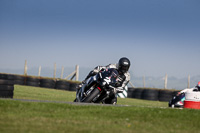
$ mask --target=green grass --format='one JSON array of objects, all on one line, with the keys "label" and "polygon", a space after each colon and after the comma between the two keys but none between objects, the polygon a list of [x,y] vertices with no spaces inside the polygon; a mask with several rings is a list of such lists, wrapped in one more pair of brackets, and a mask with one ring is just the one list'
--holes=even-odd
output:
[{"label": "green grass", "polygon": [[[23,132],[21,133],[34,132],[39,133],[50,132],[73,133],[77,132],[90,133],[98,133],[103,132],[110,133],[114,132],[125,133],[183,133],[193,132],[196,133],[200,132],[200,126],[199,124],[200,120],[199,113],[200,115],[200,110],[186,109],[182,109],[160,108],[161,107],[167,107],[167,102],[150,101],[134,99],[124,99],[118,98],[118,104],[123,105],[131,105],[129,106],[102,106],[86,105],[82,106],[63,103],[45,102],[37,103],[39,102],[31,102],[17,101],[5,99],[0,99],[0,133],[9,132],[11,133],[16,132]],[[15,94],[14,98],[21,99],[33,99],[37,100],[60,101],[73,101],[76,92],[62,91],[52,89],[48,89],[24,86],[15,86]]]},{"label": "green grass", "polygon": [[[50,89],[35,87],[25,86],[15,85],[14,98],[17,99],[30,99],[41,100],[58,101],[63,101],[72,102],[75,98],[75,92],[69,91],[64,91],[60,90]],[[145,106],[162,107],[167,107],[168,105],[168,103],[167,102],[151,101],[142,100],[138,99],[134,99],[134,100],[130,98],[118,98],[118,104],[121,105],[128,105],[141,106]]]},{"label": "green grass", "polygon": [[14,94],[14,98],[17,99],[30,99],[41,100],[58,101],[73,101],[75,98],[75,92],[69,91],[65,91],[61,90],[51,89],[35,87],[27,86],[15,85]]}]

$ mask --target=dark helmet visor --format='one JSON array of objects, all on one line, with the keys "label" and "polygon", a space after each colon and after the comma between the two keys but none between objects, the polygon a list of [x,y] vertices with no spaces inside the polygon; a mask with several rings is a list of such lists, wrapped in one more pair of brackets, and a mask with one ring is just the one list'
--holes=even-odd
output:
[{"label": "dark helmet visor", "polygon": [[130,66],[120,66],[119,69],[120,72],[125,73],[128,71],[129,67]]}]

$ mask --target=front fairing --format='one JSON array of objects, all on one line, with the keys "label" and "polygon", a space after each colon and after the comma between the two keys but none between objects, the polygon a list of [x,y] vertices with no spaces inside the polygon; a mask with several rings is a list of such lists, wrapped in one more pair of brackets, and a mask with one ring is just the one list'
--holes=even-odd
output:
[{"label": "front fairing", "polygon": [[103,87],[115,86],[117,82],[118,74],[117,70],[112,68],[110,69],[106,69],[105,71],[101,72],[100,71],[98,78],[99,76],[99,84],[102,88]]},{"label": "front fairing", "polygon": [[185,93],[181,93],[179,94],[178,94],[172,98],[173,99],[169,101],[169,106],[172,107],[170,106],[178,107],[182,107],[184,103],[185,97]]},{"label": "front fairing", "polygon": [[89,96],[92,91],[92,90],[96,89],[96,88],[100,90],[99,96],[98,94],[93,100],[93,102],[100,103],[98,102],[102,102],[105,98],[109,96],[109,95],[112,91],[112,87],[110,86],[115,86],[118,77],[118,73],[116,69],[107,69],[103,71],[102,71],[86,80],[86,82],[80,89],[77,94],[77,101],[81,101],[85,97]]}]

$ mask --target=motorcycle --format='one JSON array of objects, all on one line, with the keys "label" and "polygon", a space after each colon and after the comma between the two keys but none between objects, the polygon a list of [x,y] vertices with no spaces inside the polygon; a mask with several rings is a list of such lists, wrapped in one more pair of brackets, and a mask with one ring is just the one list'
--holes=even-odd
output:
[{"label": "motorcycle", "polygon": [[103,70],[96,74],[97,75],[92,76],[86,80],[86,81],[82,86],[81,88],[77,89],[76,94],[76,100],[75,98],[74,102],[94,103],[105,103],[105,100],[110,97],[110,96],[114,94],[114,96],[117,92],[115,88],[115,87],[118,82],[118,75],[119,75],[117,70],[113,68],[108,68],[110,69]]},{"label": "motorcycle", "polygon": [[183,108],[184,104],[185,97],[185,93],[182,93],[178,92],[177,95],[174,96],[169,102],[169,107],[176,108],[174,107],[179,108]]}]

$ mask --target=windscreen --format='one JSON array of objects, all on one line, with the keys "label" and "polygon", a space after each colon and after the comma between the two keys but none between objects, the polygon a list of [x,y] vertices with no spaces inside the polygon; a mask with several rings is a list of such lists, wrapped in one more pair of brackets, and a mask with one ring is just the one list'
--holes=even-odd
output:
[{"label": "windscreen", "polygon": [[117,76],[118,78],[118,73],[116,69],[112,68],[108,69],[106,69],[102,74],[102,78],[108,83],[106,84],[113,85],[114,86],[116,82]]}]

